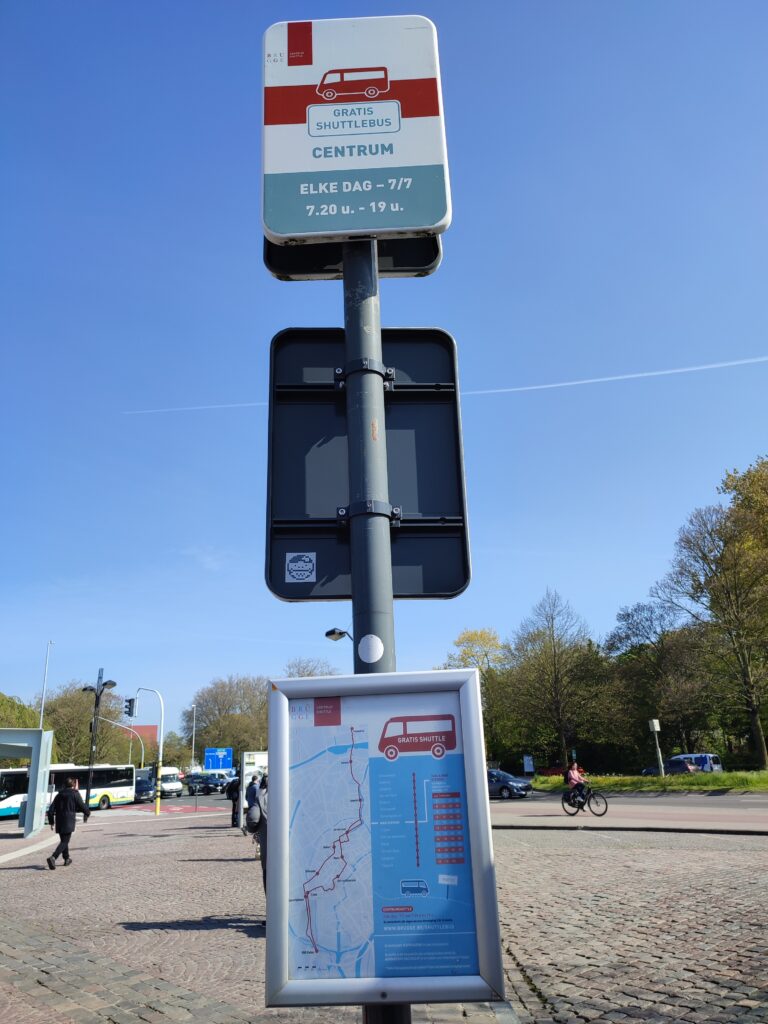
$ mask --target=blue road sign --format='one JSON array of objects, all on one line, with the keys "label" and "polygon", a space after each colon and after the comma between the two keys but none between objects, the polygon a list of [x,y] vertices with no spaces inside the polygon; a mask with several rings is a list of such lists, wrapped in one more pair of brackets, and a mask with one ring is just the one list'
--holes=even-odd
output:
[{"label": "blue road sign", "polygon": [[205,748],[204,755],[204,769],[231,769],[233,765],[233,748]]}]

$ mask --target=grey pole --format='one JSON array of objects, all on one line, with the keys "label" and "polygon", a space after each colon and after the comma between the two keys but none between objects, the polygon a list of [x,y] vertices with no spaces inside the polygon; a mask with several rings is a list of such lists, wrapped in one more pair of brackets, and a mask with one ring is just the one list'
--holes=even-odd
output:
[{"label": "grey pole", "polygon": [[376,241],[346,241],[343,246],[343,256],[347,423],[349,462],[349,520],[352,584],[354,667],[356,673],[395,672],[394,625],[388,482],[384,403],[386,372],[382,359],[380,311]]},{"label": "grey pole", "polygon": [[42,731],[43,727],[44,708],[46,697],[47,684],[49,660],[50,650],[55,641],[49,640],[47,644],[45,663],[43,688],[41,702],[39,727]]},{"label": "grey pole", "polygon": [[[388,486],[384,393],[389,381],[382,359],[380,310],[376,241],[350,241],[343,244],[343,258],[347,423],[349,471],[349,520],[352,585],[354,673],[392,672],[396,670],[391,553],[391,510]],[[408,1003],[385,1005],[363,1005],[363,1024],[411,1024],[411,1009]]]},{"label": "grey pole", "polygon": [[103,690],[103,679],[104,671],[101,667],[98,672],[97,682],[95,688],[95,696],[94,709],[91,727],[91,742],[89,756],[89,761],[85,802],[86,808],[90,809],[90,795],[92,786],[93,772],[95,757],[100,705],[101,697]]}]

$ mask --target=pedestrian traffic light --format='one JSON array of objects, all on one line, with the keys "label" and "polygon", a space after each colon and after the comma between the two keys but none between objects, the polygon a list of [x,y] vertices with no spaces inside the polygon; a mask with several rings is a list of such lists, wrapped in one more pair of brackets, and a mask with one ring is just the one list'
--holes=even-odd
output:
[{"label": "pedestrian traffic light", "polygon": [[125,715],[130,718],[134,717],[136,700],[135,698],[127,698],[124,703]]}]

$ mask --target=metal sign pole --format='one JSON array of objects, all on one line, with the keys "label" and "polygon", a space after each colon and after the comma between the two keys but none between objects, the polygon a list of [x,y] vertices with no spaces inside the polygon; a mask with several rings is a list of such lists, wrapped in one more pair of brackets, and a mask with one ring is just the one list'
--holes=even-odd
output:
[{"label": "metal sign pole", "polygon": [[[346,364],[344,374],[346,390],[349,473],[349,506],[346,511],[349,523],[352,584],[354,673],[394,672],[396,668],[390,531],[392,510],[389,502],[384,401],[384,389],[388,374],[382,360],[380,310],[376,241],[345,241],[343,248],[345,345]],[[364,1024],[411,1024],[410,1004],[368,1005],[362,1007]]]},{"label": "metal sign pole", "polygon": [[390,533],[392,508],[389,503],[384,404],[384,389],[388,376],[382,360],[381,330],[376,241],[345,241],[343,249],[345,341],[346,366],[342,369],[345,375],[349,471],[349,505],[346,511],[349,520],[352,585],[354,663],[355,673],[392,672],[396,670]]}]

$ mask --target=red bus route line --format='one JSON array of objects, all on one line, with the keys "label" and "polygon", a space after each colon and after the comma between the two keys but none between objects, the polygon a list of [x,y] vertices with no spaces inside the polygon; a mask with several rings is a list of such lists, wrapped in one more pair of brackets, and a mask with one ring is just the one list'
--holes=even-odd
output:
[{"label": "red bus route line", "polygon": [[417,795],[416,776],[415,771],[412,775],[413,801],[414,815],[415,840],[416,858],[416,867],[420,866],[419,828],[418,827],[418,814]]},{"label": "red bus route line", "polygon": [[[351,778],[357,787],[358,818],[333,841],[331,852],[311,877],[303,884],[304,899],[307,921],[306,935],[312,945],[314,953],[318,953],[319,949],[314,934],[310,898],[313,893],[319,890],[330,892],[335,890],[336,884],[340,879],[348,865],[343,853],[343,845],[349,842],[349,835],[363,823],[362,814],[363,799],[360,781],[355,776],[353,768],[353,754],[355,747],[354,727],[350,726],[351,742],[348,764]],[[341,862],[341,867],[331,880],[330,885],[321,883],[312,884],[320,875],[326,865],[335,858]]]}]

